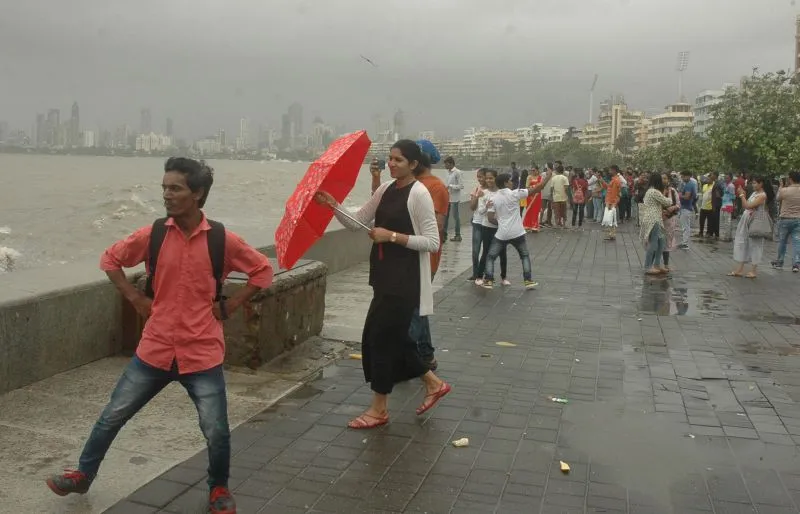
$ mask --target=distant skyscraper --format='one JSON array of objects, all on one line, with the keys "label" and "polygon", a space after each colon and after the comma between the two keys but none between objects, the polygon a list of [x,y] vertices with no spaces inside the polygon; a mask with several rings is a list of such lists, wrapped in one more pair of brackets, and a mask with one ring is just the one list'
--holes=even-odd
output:
[{"label": "distant skyscraper", "polygon": [[405,131],[405,119],[404,114],[402,110],[398,109],[395,114],[393,118],[393,131],[395,136],[395,140],[399,139],[404,137]]},{"label": "distant skyscraper", "polygon": [[166,120],[166,136],[171,138],[174,134],[173,133],[173,119],[168,117]]},{"label": "distant skyscraper", "polygon": [[295,102],[289,107],[288,112],[289,120],[292,131],[292,139],[304,133],[303,130],[303,108],[301,104]]},{"label": "distant skyscraper", "polygon": [[36,131],[35,140],[36,146],[45,146],[47,143],[47,125],[44,114],[37,114],[36,117],[35,129]]},{"label": "distant skyscraper", "polygon": [[60,109],[49,109],[47,116],[47,143],[51,146],[58,144],[58,139],[60,128]]},{"label": "distant skyscraper", "polygon": [[224,129],[219,129],[217,138],[220,148],[224,149],[227,145],[226,133]]},{"label": "distant skyscraper", "polygon": [[74,102],[72,106],[69,126],[68,141],[68,146],[80,146],[82,142],[80,136],[80,122],[79,107],[77,102]]},{"label": "distant skyscraper", "polygon": [[140,133],[145,134],[150,134],[152,131],[152,126],[151,113],[148,107],[141,110],[140,129]]},{"label": "distant skyscraper", "polygon": [[236,144],[237,150],[243,150],[249,147],[249,122],[247,118],[241,118],[240,120],[239,135],[237,139]]},{"label": "distant skyscraper", "polygon": [[291,125],[288,114],[283,114],[281,124],[281,138],[280,145],[282,149],[290,148],[292,144],[292,140]]}]

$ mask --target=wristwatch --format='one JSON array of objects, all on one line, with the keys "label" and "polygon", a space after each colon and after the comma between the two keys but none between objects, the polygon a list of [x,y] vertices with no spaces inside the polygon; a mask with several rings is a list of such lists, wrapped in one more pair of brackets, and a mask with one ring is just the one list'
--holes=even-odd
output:
[{"label": "wristwatch", "polygon": [[394,232],[391,234],[390,241],[392,243],[396,243],[397,238],[397,234],[398,233]]}]

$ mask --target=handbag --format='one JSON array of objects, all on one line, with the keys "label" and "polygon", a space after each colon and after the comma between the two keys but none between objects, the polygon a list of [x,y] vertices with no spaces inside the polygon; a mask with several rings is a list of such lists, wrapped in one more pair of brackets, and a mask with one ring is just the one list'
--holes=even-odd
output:
[{"label": "handbag", "polygon": [[751,213],[747,221],[748,237],[753,238],[771,238],[773,235],[773,223],[771,218],[766,210],[763,206],[758,206],[760,207]]}]

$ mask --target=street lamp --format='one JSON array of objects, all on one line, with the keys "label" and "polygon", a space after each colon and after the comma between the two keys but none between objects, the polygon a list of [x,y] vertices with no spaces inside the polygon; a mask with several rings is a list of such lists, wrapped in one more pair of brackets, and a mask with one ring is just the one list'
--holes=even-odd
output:
[{"label": "street lamp", "polygon": [[683,101],[682,81],[683,77],[683,72],[687,69],[688,65],[689,55],[689,51],[682,51],[678,53],[677,64],[676,70],[679,72],[678,85],[679,101]]}]

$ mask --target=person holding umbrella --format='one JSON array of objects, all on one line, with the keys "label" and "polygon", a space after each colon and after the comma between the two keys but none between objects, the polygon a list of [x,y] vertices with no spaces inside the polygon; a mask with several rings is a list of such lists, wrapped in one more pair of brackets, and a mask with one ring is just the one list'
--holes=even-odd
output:
[{"label": "person holding umbrella", "polygon": [[426,187],[415,179],[414,173],[425,160],[419,145],[410,140],[400,140],[392,146],[388,164],[392,179],[378,187],[368,202],[352,215],[347,213],[330,193],[321,189],[315,195],[316,203],[333,207],[336,218],[346,227],[355,230],[375,222],[368,235],[374,241],[370,254],[369,282],[373,289],[373,298],[369,307],[362,335],[362,364],[365,378],[374,392],[371,405],[359,416],[349,422],[348,427],[355,429],[370,429],[389,423],[388,398],[395,383],[421,377],[426,389],[425,399],[415,412],[420,415],[432,408],[451,390],[450,385],[443,381],[425,366],[414,343],[408,335],[413,313],[418,307],[420,317],[433,314],[433,297],[431,283],[430,254],[438,251],[440,244],[439,232],[432,198]]}]

